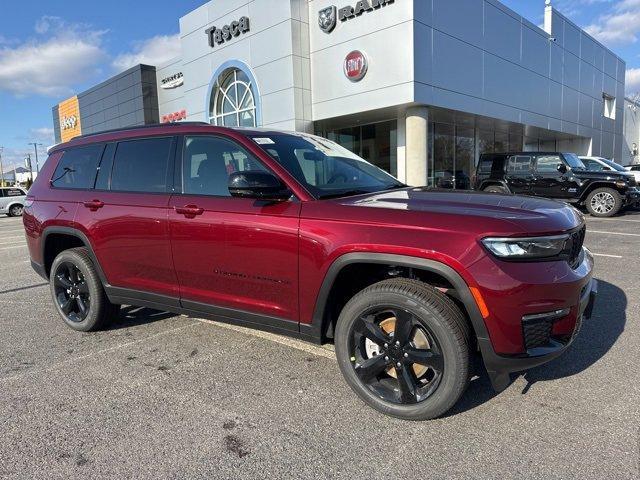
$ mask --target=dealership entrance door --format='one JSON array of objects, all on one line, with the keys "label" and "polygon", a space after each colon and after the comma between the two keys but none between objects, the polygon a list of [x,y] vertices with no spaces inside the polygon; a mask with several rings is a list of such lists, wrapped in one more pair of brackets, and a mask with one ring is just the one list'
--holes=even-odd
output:
[{"label": "dealership entrance door", "polygon": [[373,164],[397,177],[397,120],[392,120],[351,127],[329,130],[317,133],[343,146]]}]

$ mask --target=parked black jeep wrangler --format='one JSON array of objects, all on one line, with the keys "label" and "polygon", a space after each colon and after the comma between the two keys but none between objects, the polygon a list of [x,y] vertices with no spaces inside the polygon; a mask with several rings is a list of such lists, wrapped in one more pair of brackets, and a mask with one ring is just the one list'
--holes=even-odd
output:
[{"label": "parked black jeep wrangler", "polygon": [[577,155],[570,153],[546,152],[514,152],[481,155],[475,178],[474,188],[480,191],[540,196],[559,200],[586,207],[590,214],[597,217],[609,217],[615,215],[625,206],[635,204],[640,200],[640,193],[633,175],[615,171],[601,172],[588,171]]}]

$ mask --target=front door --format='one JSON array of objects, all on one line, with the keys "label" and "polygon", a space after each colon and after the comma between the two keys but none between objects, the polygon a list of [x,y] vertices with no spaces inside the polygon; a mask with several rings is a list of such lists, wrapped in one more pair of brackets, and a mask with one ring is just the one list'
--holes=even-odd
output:
[{"label": "front door", "polygon": [[[575,195],[576,187],[569,179],[569,169],[566,173],[562,173],[558,170],[558,166],[564,164],[562,158],[556,154],[545,154],[543,155],[537,155],[535,159],[534,178],[532,188],[534,194],[548,198],[568,198]],[[575,188],[571,192],[571,186]]]},{"label": "front door", "polygon": [[[243,313],[274,317],[274,325],[280,325],[279,320],[290,320],[297,328],[298,314],[298,236],[300,205],[296,200],[274,203],[231,197],[227,188],[228,174],[237,171],[266,169],[263,165],[235,141],[222,136],[200,135],[183,137],[181,171],[176,176],[180,185],[170,201],[169,217],[173,258],[179,281],[182,305],[186,308],[243,317]],[[250,316],[247,321],[269,321]]]}]

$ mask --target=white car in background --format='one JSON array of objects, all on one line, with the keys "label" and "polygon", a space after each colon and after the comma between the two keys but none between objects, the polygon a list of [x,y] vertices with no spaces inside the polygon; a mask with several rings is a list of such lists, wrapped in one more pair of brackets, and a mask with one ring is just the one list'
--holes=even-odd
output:
[{"label": "white car in background", "polygon": [[16,216],[21,216],[23,212],[24,204],[27,192],[20,187],[0,187],[0,214],[5,214],[11,217]]},{"label": "white car in background", "polygon": [[624,168],[635,176],[636,182],[640,183],[640,164],[637,164],[633,165],[629,165],[624,167]]},{"label": "white car in background", "polygon": [[579,158],[585,166],[589,171],[616,171],[624,173],[628,175],[635,176],[632,172],[630,172],[620,165],[610,160],[606,159],[602,157],[598,157],[580,156]]}]

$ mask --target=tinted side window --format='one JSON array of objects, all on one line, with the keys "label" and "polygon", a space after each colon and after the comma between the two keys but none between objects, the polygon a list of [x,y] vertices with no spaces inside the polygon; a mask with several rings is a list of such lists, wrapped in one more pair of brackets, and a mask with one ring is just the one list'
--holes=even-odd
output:
[{"label": "tinted side window", "polygon": [[22,196],[26,194],[20,189],[16,188],[7,188],[9,189],[4,189],[4,196],[9,197]]},{"label": "tinted side window", "polygon": [[99,160],[103,150],[102,144],[88,146],[75,148],[65,151],[52,177],[51,183],[55,188],[88,189],[93,188]]},{"label": "tinted side window", "polygon": [[512,156],[508,158],[507,167],[507,172],[513,174],[526,174],[530,172],[531,168],[531,156]]},{"label": "tinted side window", "polygon": [[559,156],[555,155],[550,155],[546,156],[541,156],[537,157],[536,166],[536,171],[539,173],[558,173],[557,168],[559,164],[563,163]]},{"label": "tinted side window", "polygon": [[114,155],[116,147],[116,143],[107,144],[100,163],[96,180],[95,189],[100,190],[108,190],[110,185],[110,179],[112,168]]},{"label": "tinted side window", "polygon": [[601,171],[603,170],[603,166],[599,163],[593,160],[587,159],[581,159],[589,171]]},{"label": "tinted side window", "polygon": [[265,171],[264,167],[252,156],[241,147],[232,141],[220,137],[202,136],[185,137],[183,160],[183,192],[187,194],[193,194],[217,196],[230,196],[228,189],[228,178],[229,174],[240,171],[256,170]]},{"label": "tinted side window", "polygon": [[157,193],[167,191],[167,173],[173,138],[169,137],[132,140],[118,143],[113,163],[110,189],[116,191],[141,192]]}]

